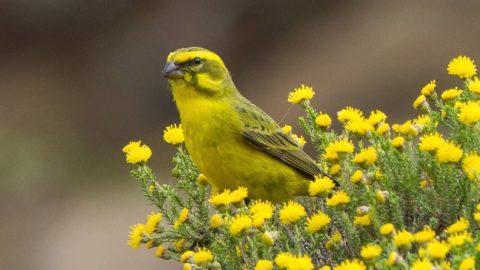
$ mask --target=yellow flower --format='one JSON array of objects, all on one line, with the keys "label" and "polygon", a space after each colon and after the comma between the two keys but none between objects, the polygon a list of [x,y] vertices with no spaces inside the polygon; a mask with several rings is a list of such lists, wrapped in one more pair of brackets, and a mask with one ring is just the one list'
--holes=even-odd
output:
[{"label": "yellow flower", "polygon": [[295,259],[295,256],[289,253],[285,252],[280,252],[275,258],[275,262],[278,266],[282,268],[286,268],[290,265],[292,264]]},{"label": "yellow flower", "polygon": [[375,125],[385,121],[387,117],[386,114],[379,110],[374,110],[373,112],[372,110],[368,118],[368,122],[372,125]]},{"label": "yellow flower", "polygon": [[327,265],[320,267],[319,270],[331,270],[331,267]]},{"label": "yellow flower", "polygon": [[235,236],[252,227],[252,219],[248,216],[244,214],[238,214],[232,218],[229,222],[229,230],[230,234]]},{"label": "yellow flower", "polygon": [[476,153],[472,153],[467,155],[466,155],[463,161],[462,168],[465,173],[470,180],[477,180],[480,175],[480,155],[479,157]]},{"label": "yellow flower", "polygon": [[290,202],[284,203],[282,208],[279,212],[279,218],[282,224],[289,224],[293,223],[297,221],[301,218],[307,215],[304,207],[298,203],[293,201],[288,201]]},{"label": "yellow flower", "polygon": [[306,224],[306,228],[305,228],[307,232],[313,233],[317,232],[321,230],[325,227],[331,222],[331,218],[326,214],[319,210],[317,213],[307,219]]},{"label": "yellow flower", "polygon": [[421,96],[418,96],[415,100],[413,104],[414,109],[417,109],[424,106],[428,106],[428,104],[424,95],[419,95]]},{"label": "yellow flower", "polygon": [[377,159],[377,152],[375,148],[371,147],[368,147],[363,149],[357,154],[356,154],[353,160],[354,163],[360,164],[364,164],[368,166],[371,165],[373,165]]},{"label": "yellow flower", "polygon": [[477,223],[480,223],[480,212],[475,212],[474,214],[474,218]]},{"label": "yellow flower", "polygon": [[194,252],[189,250],[190,251],[185,251],[180,257],[180,262],[184,263],[188,260],[192,258],[193,258],[194,254],[195,254]]},{"label": "yellow flower", "polygon": [[206,248],[199,248],[199,250],[198,251],[194,253],[193,258],[194,263],[198,265],[204,265],[213,260],[213,255],[210,250],[209,250]]},{"label": "yellow flower", "polygon": [[366,246],[363,246],[360,253],[362,258],[366,260],[371,260],[377,258],[382,252],[382,248],[378,245],[370,244]]},{"label": "yellow flower", "polygon": [[465,104],[463,104],[459,107],[459,111],[458,115],[459,121],[463,123],[463,124],[470,125],[476,123],[480,120],[480,106],[478,102],[474,102],[470,101]]},{"label": "yellow flower", "polygon": [[273,214],[273,205],[269,202],[268,201],[262,202],[261,200],[258,200],[251,202],[249,207],[251,216],[252,216],[253,224],[256,227],[260,227],[264,224],[264,220],[272,218]]},{"label": "yellow flower", "polygon": [[148,193],[152,194],[155,190],[155,188],[156,188],[154,184],[150,184],[152,185],[149,185],[148,189]]},{"label": "yellow flower", "polygon": [[409,232],[405,230],[400,230],[397,235],[395,235],[393,239],[394,243],[397,247],[409,247],[410,245],[414,240],[414,236]]},{"label": "yellow flower", "polygon": [[406,135],[404,136],[410,135],[414,137],[418,135],[418,132],[415,126],[413,125],[411,120],[407,120],[407,121],[398,127],[398,131],[404,135]]},{"label": "yellow flower", "polygon": [[364,135],[369,132],[373,131],[374,129],[373,125],[369,123],[369,121],[365,119],[356,119],[358,120],[353,120],[348,122],[345,127],[345,129],[349,131],[360,135]]},{"label": "yellow flower", "polygon": [[160,258],[161,256],[162,258],[162,254],[163,256],[165,252],[165,248],[164,247],[160,245],[161,246],[158,246],[155,252],[155,256]]},{"label": "yellow flower", "polygon": [[450,245],[455,246],[462,246],[466,243],[468,242],[472,242],[473,240],[471,233],[465,231],[463,232],[454,234],[450,236],[449,236],[447,240]]},{"label": "yellow flower", "polygon": [[469,81],[468,86],[468,90],[474,93],[479,94],[480,92],[480,81],[478,77],[475,77],[473,80]]},{"label": "yellow flower", "polygon": [[184,142],[184,135],[183,131],[182,126],[181,124],[177,126],[177,124],[172,124],[174,125],[167,126],[164,132],[163,138],[165,142],[170,143],[168,144],[176,145],[180,144]]},{"label": "yellow flower", "polygon": [[341,139],[341,140],[334,142],[332,145],[333,150],[337,153],[353,153],[354,149],[354,146],[352,142],[347,139]]},{"label": "yellow flower", "polygon": [[126,243],[134,249],[138,249],[140,246],[141,241],[143,232],[144,232],[145,226],[144,224],[136,224],[130,227],[129,239]]},{"label": "yellow flower", "polygon": [[325,149],[325,153],[323,157],[329,160],[336,160],[340,157],[338,157],[338,153],[342,154],[347,153],[353,153],[354,149],[354,145],[347,139],[343,139],[329,144]]},{"label": "yellow flower", "polygon": [[465,218],[461,217],[455,223],[451,225],[447,228],[444,230],[449,234],[453,234],[467,230],[469,226],[469,223]]},{"label": "yellow flower", "polygon": [[295,88],[294,91],[290,92],[287,101],[293,104],[297,104],[304,100],[308,100],[312,99],[315,94],[315,93],[312,88],[313,87],[305,86],[303,83],[300,88]]},{"label": "yellow flower", "polygon": [[285,134],[289,134],[292,133],[292,126],[290,125],[286,125],[288,124],[285,125],[281,128],[282,130]]},{"label": "yellow flower", "polygon": [[423,126],[429,123],[430,123],[431,120],[429,116],[424,114],[420,115],[413,121],[416,126]]},{"label": "yellow flower", "polygon": [[439,269],[444,270],[449,270],[451,269],[451,265],[450,262],[446,261],[442,261],[440,265],[442,267]]},{"label": "yellow flower", "polygon": [[311,259],[308,255],[304,255],[302,256],[298,256],[298,257],[294,265],[287,270],[313,270],[314,268],[314,266]]},{"label": "yellow flower", "polygon": [[334,270],[366,270],[367,268],[365,264],[361,261],[357,259],[349,260],[348,259],[341,262],[341,263],[334,268]]},{"label": "yellow flower", "polygon": [[210,219],[210,224],[212,228],[218,228],[223,225],[223,220],[219,214],[214,214]]},{"label": "yellow flower", "polygon": [[405,141],[405,138],[401,136],[396,136],[398,137],[393,138],[391,142],[393,146],[397,148],[402,147]]},{"label": "yellow flower", "polygon": [[306,143],[306,141],[303,136],[299,136],[295,134],[291,133],[293,134],[290,134],[291,138],[296,142],[298,146],[303,147]]},{"label": "yellow flower", "polygon": [[183,251],[185,242],[185,239],[178,239],[171,243],[175,246],[175,247],[177,251]]},{"label": "yellow flower", "polygon": [[230,197],[230,203],[238,203],[243,201],[248,196],[248,192],[247,188],[243,187],[238,187],[236,190],[232,191],[229,197]]},{"label": "yellow flower", "polygon": [[458,97],[462,94],[463,91],[458,89],[457,87],[454,88],[446,90],[441,94],[441,98],[445,101],[449,101],[454,99]]},{"label": "yellow flower", "polygon": [[337,206],[345,204],[349,202],[350,202],[350,198],[346,192],[344,191],[339,191],[335,193],[332,196],[326,200],[326,205],[329,206]]},{"label": "yellow flower", "polygon": [[315,176],[315,180],[314,182],[310,182],[309,187],[309,192],[310,196],[315,196],[319,194],[328,194],[335,186],[335,184],[330,178],[326,177]]},{"label": "yellow flower", "polygon": [[437,151],[436,156],[437,159],[440,163],[457,162],[461,159],[463,155],[463,151],[460,146],[458,146],[452,142],[445,141],[444,143],[440,145]]},{"label": "yellow flower", "polygon": [[440,134],[436,133],[430,133],[432,134],[423,135],[420,139],[420,143],[418,144],[420,151],[434,151],[438,149],[443,143],[444,145],[444,140]]},{"label": "yellow flower", "polygon": [[329,249],[331,250],[333,246],[338,244],[342,242],[342,236],[340,232],[336,229],[333,234],[332,234],[328,240],[325,245],[327,249]]},{"label": "yellow flower", "polygon": [[162,218],[162,214],[158,212],[158,213],[151,212],[147,217],[147,221],[144,228],[144,232],[147,234],[151,235],[155,230]]},{"label": "yellow flower", "polygon": [[320,113],[315,119],[315,122],[318,126],[327,128],[331,125],[332,121],[332,120],[329,115],[324,113]]},{"label": "yellow flower", "polygon": [[423,258],[425,259],[416,260],[415,263],[414,261],[410,269],[413,270],[430,270],[433,268],[433,264],[427,259]]},{"label": "yellow flower", "polygon": [[371,225],[371,220],[369,215],[367,213],[366,215],[356,216],[354,218],[353,224],[357,226],[367,226]]},{"label": "yellow flower", "polygon": [[227,189],[220,193],[211,196],[210,200],[209,198],[209,203],[210,203],[215,206],[226,205],[228,205],[232,203],[236,203],[240,202],[248,196],[248,190],[244,187],[240,187],[232,192],[231,191]]},{"label": "yellow flower", "polygon": [[431,182],[427,179],[424,179],[420,181],[420,186],[422,189],[427,187],[430,183]]},{"label": "yellow flower", "polygon": [[255,266],[254,270],[271,270],[273,269],[273,265],[272,261],[266,260],[258,260]]},{"label": "yellow flower", "polygon": [[339,173],[341,171],[341,167],[340,164],[335,164],[331,166],[329,170],[329,172],[331,175],[335,175]]},{"label": "yellow flower", "polygon": [[184,265],[183,263],[182,270],[192,270],[192,268],[191,264],[185,263]]},{"label": "yellow flower", "polygon": [[469,78],[475,75],[476,75],[476,67],[473,61],[469,57],[460,55],[452,60],[451,61],[448,65],[447,70],[449,75],[452,75],[457,76],[463,79]]},{"label": "yellow flower", "polygon": [[433,231],[430,227],[426,226],[425,225],[424,229],[416,233],[415,233],[414,237],[416,242],[420,244],[422,244],[429,241],[433,239],[436,235],[435,231]]},{"label": "yellow flower", "polygon": [[275,259],[275,262],[280,268],[290,270],[313,270],[314,266],[311,261],[310,257],[306,255],[300,256],[296,256],[292,254],[284,252],[282,252],[277,255]]},{"label": "yellow flower", "polygon": [[446,255],[449,251],[450,249],[449,245],[445,242],[444,241],[440,242],[440,241],[435,240],[430,242],[429,242],[426,249],[427,253],[430,258],[439,259],[444,259]]},{"label": "yellow flower", "polygon": [[419,258],[423,258],[427,257],[427,253],[425,248],[422,246],[420,246],[418,250],[418,256]]},{"label": "yellow flower", "polygon": [[133,141],[128,143],[122,150],[126,155],[126,162],[131,164],[135,164],[143,162],[147,162],[150,157],[151,157],[152,153],[151,148],[146,145],[141,145],[141,141],[135,142],[134,143]]},{"label": "yellow flower", "polygon": [[475,261],[474,257],[470,256],[470,257],[465,258],[462,262],[459,267],[459,270],[474,270],[475,268]]},{"label": "yellow flower", "polygon": [[383,135],[390,130],[390,128],[389,124],[385,123],[380,123],[377,128],[376,131],[377,134],[379,135]]},{"label": "yellow flower", "polygon": [[340,110],[337,114],[337,118],[340,122],[345,123],[349,121],[355,120],[359,120],[363,119],[363,112],[358,109],[349,106],[344,109]]},{"label": "yellow flower", "polygon": [[360,170],[356,170],[352,175],[350,178],[351,182],[354,184],[356,184],[362,180],[363,176],[363,172]]},{"label": "yellow flower", "polygon": [[421,94],[425,96],[428,96],[435,90],[436,86],[436,82],[437,81],[433,80],[431,81],[421,89]]},{"label": "yellow flower", "polygon": [[189,214],[189,210],[187,208],[183,208],[180,212],[178,217],[177,220],[174,225],[174,229],[178,229],[187,219]]},{"label": "yellow flower", "polygon": [[393,224],[392,223],[388,223],[383,225],[382,225],[380,229],[380,234],[385,235],[383,236],[388,236],[395,232],[395,228]]},{"label": "yellow flower", "polygon": [[210,203],[215,206],[223,205],[227,205],[231,203],[230,194],[230,190],[227,189],[223,191],[223,192],[212,195],[210,199],[208,200],[209,202]]}]

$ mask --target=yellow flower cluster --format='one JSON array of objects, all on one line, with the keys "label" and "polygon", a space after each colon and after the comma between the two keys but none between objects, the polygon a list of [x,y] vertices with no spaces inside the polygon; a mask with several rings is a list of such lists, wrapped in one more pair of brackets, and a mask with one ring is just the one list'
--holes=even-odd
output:
[{"label": "yellow flower cluster", "polygon": [[162,213],[155,213],[153,212],[147,215],[147,222],[144,224],[136,224],[130,227],[129,239],[127,242],[128,245],[135,249],[139,248],[141,243],[145,243],[146,248],[152,248],[154,244],[152,241],[144,241],[143,236],[148,237],[152,235],[156,230],[162,218]]}]

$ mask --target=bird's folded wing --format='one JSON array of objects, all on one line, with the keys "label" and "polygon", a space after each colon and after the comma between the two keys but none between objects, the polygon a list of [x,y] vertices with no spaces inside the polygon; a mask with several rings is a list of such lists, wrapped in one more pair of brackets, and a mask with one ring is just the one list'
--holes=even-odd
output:
[{"label": "bird's folded wing", "polygon": [[314,160],[309,156],[298,146],[296,142],[280,130],[273,132],[267,132],[263,130],[249,127],[245,127],[243,134],[244,138],[246,138],[247,142],[253,146],[260,149],[269,154],[276,159],[280,160],[304,174],[311,177],[313,181],[315,175],[323,174],[319,167],[316,165]]}]

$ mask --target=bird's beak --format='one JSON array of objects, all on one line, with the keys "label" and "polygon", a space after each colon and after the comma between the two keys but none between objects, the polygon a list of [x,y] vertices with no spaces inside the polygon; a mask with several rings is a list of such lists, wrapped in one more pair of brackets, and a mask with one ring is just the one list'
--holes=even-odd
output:
[{"label": "bird's beak", "polygon": [[162,72],[162,75],[167,78],[170,79],[174,80],[181,79],[184,77],[184,72],[179,68],[181,67],[177,65],[173,62],[175,61],[169,61],[165,66]]}]

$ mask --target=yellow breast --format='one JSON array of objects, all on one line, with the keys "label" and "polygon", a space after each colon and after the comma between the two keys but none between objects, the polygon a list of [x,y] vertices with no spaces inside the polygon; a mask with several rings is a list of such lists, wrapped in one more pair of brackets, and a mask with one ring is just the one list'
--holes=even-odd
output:
[{"label": "yellow breast", "polygon": [[210,183],[220,189],[235,189],[241,186],[248,187],[250,197],[268,199],[274,201],[279,201],[293,196],[306,189],[307,180],[296,171],[282,162],[259,150],[247,144],[242,135],[243,123],[235,109],[228,100],[206,98],[196,94],[193,89],[184,89],[179,93],[173,90],[185,135],[185,141],[187,149],[194,162],[202,173],[206,175]]}]

